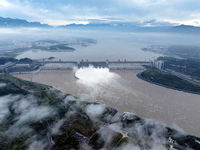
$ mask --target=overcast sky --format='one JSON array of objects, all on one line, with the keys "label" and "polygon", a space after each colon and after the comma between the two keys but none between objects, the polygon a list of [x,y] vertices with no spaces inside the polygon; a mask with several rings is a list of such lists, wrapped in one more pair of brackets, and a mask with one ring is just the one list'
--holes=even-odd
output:
[{"label": "overcast sky", "polygon": [[42,23],[46,23],[52,25],[62,25],[74,23],[79,23],[86,24],[90,22],[125,22],[129,22],[136,23],[144,25],[169,25],[170,23],[174,24],[174,23],[191,25],[200,26],[200,0],[0,0],[0,16],[5,17],[25,19],[29,21],[38,21]]}]

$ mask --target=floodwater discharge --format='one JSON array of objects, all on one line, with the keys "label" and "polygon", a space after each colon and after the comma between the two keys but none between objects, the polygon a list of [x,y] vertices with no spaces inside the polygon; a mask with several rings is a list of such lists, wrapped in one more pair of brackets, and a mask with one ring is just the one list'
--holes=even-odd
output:
[{"label": "floodwater discharge", "polygon": [[[141,70],[118,70],[109,72],[104,70],[104,74],[101,76],[98,72],[102,70],[93,70],[93,76],[87,77],[83,70],[77,74],[79,79],[75,78],[75,71],[69,71],[49,70],[47,71],[42,71],[38,74],[17,75],[17,77],[27,80],[52,86],[62,91],[73,95],[78,97],[82,100],[87,100],[87,101],[103,103],[111,107],[115,108],[119,111],[119,115],[124,112],[131,112],[141,117],[150,118],[166,124],[169,126],[178,128],[179,127],[189,134],[200,136],[200,114],[200,95],[193,94],[170,89],[149,83],[142,80],[136,77],[137,74],[141,72]],[[110,80],[106,80],[106,76],[110,78]],[[96,81],[95,78],[98,75],[98,79]],[[95,79],[88,79],[93,77]]]}]

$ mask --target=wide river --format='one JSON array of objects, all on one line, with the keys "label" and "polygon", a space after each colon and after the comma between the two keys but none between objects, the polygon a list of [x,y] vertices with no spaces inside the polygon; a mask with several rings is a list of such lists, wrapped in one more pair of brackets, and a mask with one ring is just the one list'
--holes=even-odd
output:
[{"label": "wide river", "polygon": [[52,86],[59,89],[64,92],[69,93],[80,98],[81,100],[85,100],[93,102],[100,102],[117,109],[119,111],[118,115],[124,112],[132,112],[141,117],[150,118],[166,124],[169,126],[178,128],[179,127],[183,129],[187,133],[200,137],[200,95],[191,94],[166,88],[146,82],[142,80],[137,78],[136,76],[140,71],[136,70],[112,71],[116,77],[112,77],[109,81],[101,82],[93,82],[97,79],[91,80],[87,83],[82,82],[74,77],[74,71],[55,71],[42,71],[38,74],[21,75],[17,75],[17,77],[27,80]]}]

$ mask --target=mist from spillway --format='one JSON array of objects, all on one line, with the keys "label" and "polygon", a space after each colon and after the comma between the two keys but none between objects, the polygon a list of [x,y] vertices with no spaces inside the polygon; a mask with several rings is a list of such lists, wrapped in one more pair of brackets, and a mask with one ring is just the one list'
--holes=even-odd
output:
[{"label": "mist from spillway", "polygon": [[75,70],[75,77],[79,78],[78,79],[78,83],[83,85],[86,86],[92,87],[102,85],[106,85],[110,84],[115,80],[116,80],[121,77],[115,73],[111,72],[110,71],[108,68],[95,68],[92,66],[87,67],[89,68],[82,68]]}]

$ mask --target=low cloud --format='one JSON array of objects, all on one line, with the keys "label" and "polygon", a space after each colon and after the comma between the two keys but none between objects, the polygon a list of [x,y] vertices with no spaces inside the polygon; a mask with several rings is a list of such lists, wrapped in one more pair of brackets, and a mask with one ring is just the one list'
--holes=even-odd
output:
[{"label": "low cloud", "polygon": [[9,95],[1,97],[0,98],[0,123],[2,123],[5,118],[10,114],[9,106],[10,106],[12,102],[18,100],[20,96],[16,96]]},{"label": "low cloud", "polygon": [[26,121],[32,121],[39,120],[46,117],[50,116],[55,115],[55,111],[51,108],[47,106],[38,106],[37,101],[33,96],[30,96],[25,99],[19,101],[14,104],[13,107],[12,107],[17,114],[21,114],[16,118],[17,120],[17,124],[21,124],[25,122]]},{"label": "low cloud", "polygon": [[[28,146],[28,150],[32,150],[36,149],[38,150],[51,149],[51,147],[55,142],[52,138],[54,135],[59,137],[60,133],[65,131],[59,130],[64,124],[64,128],[70,123],[69,118],[75,114],[78,113],[75,107],[82,107],[78,110],[84,110],[91,120],[98,122],[96,118],[102,114],[105,110],[106,106],[103,104],[88,104],[86,105],[79,101],[76,101],[73,106],[60,118],[57,116],[53,123],[47,123],[47,127],[43,126],[44,125],[43,118],[49,117],[54,118],[53,116],[57,114],[57,109],[49,106],[43,106],[38,104],[36,99],[33,95],[24,96],[20,95],[16,96],[8,95],[9,96],[0,97],[0,123],[5,120],[7,116],[15,114],[16,116],[13,121],[13,123],[2,135],[6,136],[11,135],[11,141],[20,136],[21,135],[32,135],[25,141],[32,143]],[[166,150],[165,144],[168,139],[168,131],[165,125],[154,121],[149,119],[143,119],[137,122],[138,118],[134,114],[130,113],[126,113],[119,119],[123,119],[121,121],[117,121],[110,124],[104,124],[99,125],[100,129],[96,132],[98,136],[97,142],[103,143],[103,149],[108,149],[113,148],[117,150],[139,150],[143,149],[156,150]],[[33,130],[29,125],[29,123],[38,122],[43,124],[39,132]],[[82,143],[80,142],[82,149],[92,150],[93,148],[90,142]],[[182,130],[174,132],[173,137],[185,136],[184,132]],[[121,145],[118,144],[122,138],[126,138],[129,140]],[[67,105],[70,104],[70,100],[67,100],[60,103]],[[176,129],[180,129],[177,126]],[[114,141],[117,139],[118,141]]]},{"label": "low cloud", "polygon": [[86,108],[86,111],[87,115],[91,117],[91,118],[95,118],[94,119],[102,114],[105,110],[105,105],[101,104],[90,104],[92,105],[88,105]]},{"label": "low cloud", "polygon": [[2,83],[0,83],[0,88],[2,88],[6,86],[8,84]]},{"label": "low cloud", "polygon": [[[176,21],[176,23],[185,22],[189,20],[199,20],[199,10],[200,0],[193,0],[192,2],[187,0],[169,0],[139,0],[141,1],[135,0],[99,0],[95,1],[91,0],[80,1],[66,1],[62,0],[58,2],[59,1],[48,1],[48,3],[45,1],[33,0],[35,1],[25,0],[10,0],[6,1],[2,0],[4,1],[0,1],[0,12],[4,17],[8,17],[21,18],[26,19],[30,21],[39,21],[43,23],[48,23],[52,25],[62,25],[70,23],[82,23],[84,24],[90,22],[89,20],[93,19],[97,19],[102,20],[105,18],[116,18],[117,15],[121,23],[122,22],[132,22],[146,20],[156,19],[160,22],[168,20],[170,22]],[[107,19],[106,22],[112,21],[112,19]],[[74,21],[69,21],[74,18]]]},{"label": "low cloud", "polygon": [[29,147],[27,150],[43,150],[47,148],[48,145],[49,144],[44,141],[34,141]]},{"label": "low cloud", "polygon": [[32,132],[32,128],[31,130],[27,125],[28,124],[35,121],[39,121],[50,116],[54,116],[56,113],[57,112],[53,109],[47,106],[38,106],[37,101],[35,97],[31,95],[27,96],[20,96],[22,95],[13,96],[7,95],[9,96],[0,97],[0,123],[7,117],[10,115],[12,116],[12,115],[16,114],[17,116],[13,119],[14,123],[13,125],[8,128],[9,129],[5,131],[5,135],[7,135],[11,134],[15,137],[23,133],[27,134]]},{"label": "low cloud", "polygon": [[0,6],[6,7],[11,5],[10,4],[10,3],[6,1],[2,0],[0,2]]},{"label": "low cloud", "polygon": [[59,129],[63,124],[66,119],[62,119],[60,120],[56,123],[55,123],[51,129],[52,134],[58,134],[59,133]]}]

